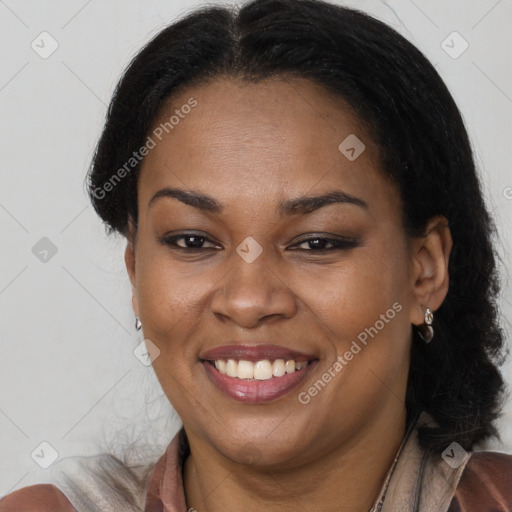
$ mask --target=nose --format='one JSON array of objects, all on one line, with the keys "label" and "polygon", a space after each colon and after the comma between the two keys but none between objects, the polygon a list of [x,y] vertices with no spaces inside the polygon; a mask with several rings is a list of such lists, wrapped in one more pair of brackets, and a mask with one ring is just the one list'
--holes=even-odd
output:
[{"label": "nose", "polygon": [[221,321],[230,321],[242,327],[249,328],[254,328],[265,322],[291,318],[297,312],[296,297],[290,288],[290,283],[285,282],[285,276],[280,275],[277,264],[272,265],[262,253],[256,260],[249,263],[235,252],[228,263],[230,269],[225,276],[219,283],[214,292],[211,304],[212,311]]}]

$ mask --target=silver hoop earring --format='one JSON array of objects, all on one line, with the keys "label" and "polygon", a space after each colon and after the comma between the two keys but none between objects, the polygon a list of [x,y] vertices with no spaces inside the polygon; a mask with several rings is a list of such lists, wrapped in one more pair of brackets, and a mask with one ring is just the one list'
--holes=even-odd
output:
[{"label": "silver hoop earring", "polygon": [[138,316],[136,316],[135,319],[135,329],[138,331],[140,331],[142,327],[142,324]]},{"label": "silver hoop earring", "polygon": [[427,307],[423,306],[424,310],[424,324],[418,326],[418,333],[421,338],[424,342],[428,344],[432,340],[434,335],[434,331],[432,326],[433,320],[433,312]]}]

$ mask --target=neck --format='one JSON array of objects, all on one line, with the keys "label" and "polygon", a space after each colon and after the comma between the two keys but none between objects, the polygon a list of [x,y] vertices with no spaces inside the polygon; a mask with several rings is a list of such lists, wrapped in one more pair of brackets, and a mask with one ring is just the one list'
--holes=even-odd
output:
[{"label": "neck", "polygon": [[291,470],[267,469],[233,463],[220,454],[216,454],[190,441],[191,453],[184,464],[184,482],[188,509],[209,512],[222,512],[233,510],[280,512],[291,509],[312,512],[368,512],[377,498],[405,434],[405,410],[400,414],[386,416],[365,426],[354,439],[339,445],[328,453]]}]

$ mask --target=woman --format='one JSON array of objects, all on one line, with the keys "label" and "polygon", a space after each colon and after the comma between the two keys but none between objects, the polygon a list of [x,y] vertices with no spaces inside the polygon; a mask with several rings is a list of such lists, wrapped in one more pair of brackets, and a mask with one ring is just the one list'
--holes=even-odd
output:
[{"label": "woman", "polygon": [[133,289],[133,309],[161,387],[184,425],[155,465],[130,469],[107,457],[108,468],[83,468],[81,484],[68,479],[58,486],[36,485],[12,493],[0,502],[0,512],[31,510],[73,511],[103,510],[186,511],[250,510],[367,511],[508,511],[512,509],[512,456],[471,450],[497,433],[494,424],[502,405],[504,384],[499,371],[504,341],[496,304],[499,285],[492,238],[495,228],[485,206],[465,127],[457,107],[435,69],[415,47],[386,25],[360,12],[314,0],[254,0],[237,11],[219,7],[200,9],[162,31],[131,62],[116,90],[90,172],[89,188],[92,204],[109,229],[126,237],[125,261]]}]

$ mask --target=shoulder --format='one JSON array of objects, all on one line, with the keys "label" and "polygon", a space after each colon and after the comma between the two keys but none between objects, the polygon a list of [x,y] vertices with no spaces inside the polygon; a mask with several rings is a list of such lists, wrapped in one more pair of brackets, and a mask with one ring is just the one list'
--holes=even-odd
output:
[{"label": "shoulder", "polygon": [[54,484],[38,484],[21,488],[7,495],[0,499],[0,512],[77,512],[63,493]]},{"label": "shoulder", "polygon": [[507,512],[512,510],[512,456],[503,453],[488,451],[472,452],[460,479],[448,512],[463,512],[467,511],[478,512]]}]

